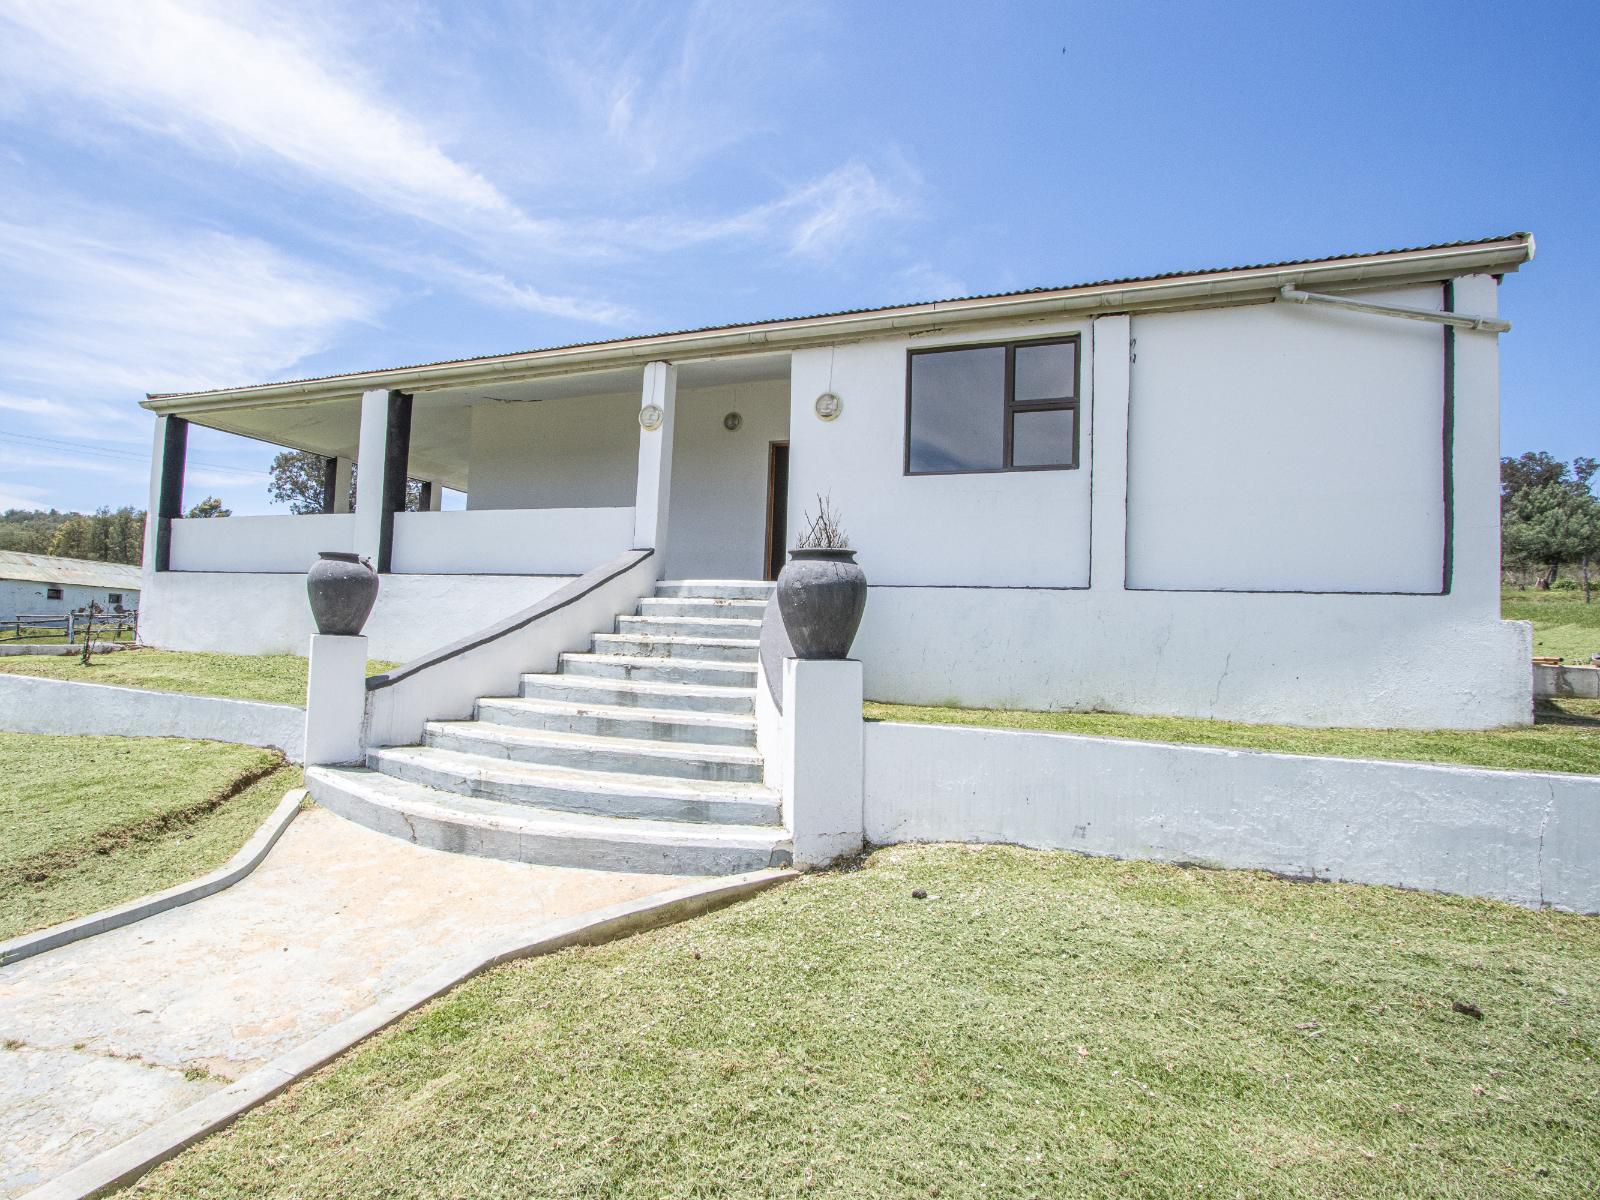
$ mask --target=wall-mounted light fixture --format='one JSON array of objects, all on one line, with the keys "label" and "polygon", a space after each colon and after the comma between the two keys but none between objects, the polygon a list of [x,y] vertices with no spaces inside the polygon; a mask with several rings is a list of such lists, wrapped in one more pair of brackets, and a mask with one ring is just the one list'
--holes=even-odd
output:
[{"label": "wall-mounted light fixture", "polygon": [[813,408],[818,418],[824,421],[832,421],[838,418],[842,410],[842,401],[836,393],[827,390],[817,397]]},{"label": "wall-mounted light fixture", "polygon": [[734,432],[740,429],[743,422],[742,415],[736,411],[727,413],[723,419],[723,427],[730,432]]},{"label": "wall-mounted light fixture", "polygon": [[640,427],[647,431],[654,431],[660,428],[664,419],[664,411],[661,406],[654,404],[647,404],[640,409],[638,419]]}]

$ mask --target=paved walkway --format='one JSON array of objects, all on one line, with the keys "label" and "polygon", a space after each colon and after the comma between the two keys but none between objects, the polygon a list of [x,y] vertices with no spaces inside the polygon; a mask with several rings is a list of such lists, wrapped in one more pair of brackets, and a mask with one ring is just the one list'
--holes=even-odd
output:
[{"label": "paved walkway", "polygon": [[320,809],[302,814],[252,876],[213,897],[0,969],[0,1197],[14,1197],[136,1134],[302,1043],[471,945],[517,933],[544,920],[573,915],[680,885],[682,878],[527,866],[433,851],[366,830]]}]

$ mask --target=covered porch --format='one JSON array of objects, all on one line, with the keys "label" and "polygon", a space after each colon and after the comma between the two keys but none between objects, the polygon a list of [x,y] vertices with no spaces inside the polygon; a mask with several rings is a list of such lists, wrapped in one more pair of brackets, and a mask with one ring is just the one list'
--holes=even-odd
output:
[{"label": "covered porch", "polygon": [[[583,573],[628,548],[656,549],[664,576],[757,579],[774,575],[785,535],[790,355],[768,353],[684,363],[654,361],[626,368],[527,378],[481,378],[441,387],[424,377],[345,395],[297,397],[153,398],[146,404],[157,412],[145,564],[150,573],[302,574],[323,550],[359,552],[385,575],[562,577]],[[185,464],[189,425],[199,425],[318,455],[324,462],[320,513],[189,520],[183,516]],[[465,494],[465,509],[443,512],[440,501],[445,488]],[[407,481],[421,481],[420,500],[407,505]]]}]

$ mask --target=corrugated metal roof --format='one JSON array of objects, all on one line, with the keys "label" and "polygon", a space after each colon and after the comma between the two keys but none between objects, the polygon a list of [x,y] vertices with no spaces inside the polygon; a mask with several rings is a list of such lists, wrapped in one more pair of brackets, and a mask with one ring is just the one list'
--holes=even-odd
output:
[{"label": "corrugated metal roof", "polygon": [[7,551],[0,551],[0,580],[22,580],[59,585],[72,585],[126,592],[139,590],[141,580],[141,567],[131,565]]},{"label": "corrugated metal roof", "polygon": [[1157,274],[1114,278],[955,297],[749,321],[709,325],[615,338],[575,342],[497,354],[480,355],[336,373],[227,388],[211,388],[185,392],[147,393],[148,400],[162,400],[315,383],[384,372],[416,370],[457,365],[652,340],[881,313],[936,304],[954,304],[1029,296],[1249,271],[1273,270],[1360,259],[1471,247],[1516,240],[1531,241],[1532,235],[1524,231],[1512,234],[1377,251],[1357,252],[1292,260],[1164,272]]}]

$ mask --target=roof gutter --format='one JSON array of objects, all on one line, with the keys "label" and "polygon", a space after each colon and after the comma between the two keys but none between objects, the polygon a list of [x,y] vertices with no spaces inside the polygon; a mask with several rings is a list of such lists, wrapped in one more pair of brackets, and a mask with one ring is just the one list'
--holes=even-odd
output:
[{"label": "roof gutter", "polygon": [[1302,291],[1291,285],[1286,285],[1278,292],[1281,299],[1295,303],[1324,305],[1362,313],[1429,322],[1460,328],[1498,333],[1509,332],[1512,324],[1504,319],[1364,301],[1351,297]]},{"label": "roof gutter", "polygon": [[238,408],[264,408],[353,398],[370,389],[396,389],[417,393],[623,368],[663,359],[680,363],[764,351],[801,349],[848,339],[909,333],[959,325],[1078,315],[1273,301],[1302,285],[1360,287],[1436,281],[1468,274],[1498,273],[1513,270],[1534,256],[1533,238],[1525,236],[1463,246],[1398,252],[1277,267],[1252,268],[997,297],[936,302],[865,313],[815,317],[622,340],[449,363],[361,372],[321,379],[176,395],[151,395],[142,405],[158,413],[200,413]]}]

